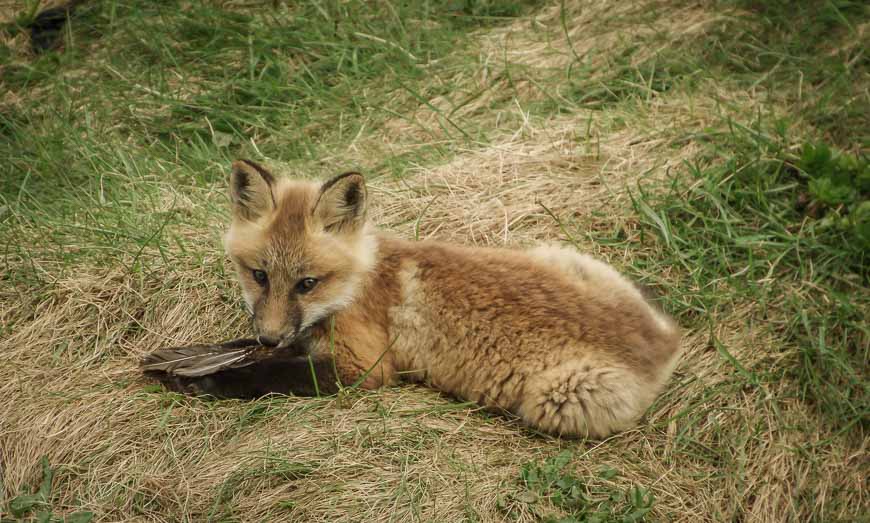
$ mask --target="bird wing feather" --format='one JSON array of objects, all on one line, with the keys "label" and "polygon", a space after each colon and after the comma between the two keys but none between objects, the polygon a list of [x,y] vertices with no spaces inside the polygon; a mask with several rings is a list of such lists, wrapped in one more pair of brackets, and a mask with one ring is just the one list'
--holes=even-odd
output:
[{"label": "bird wing feather", "polygon": [[141,362],[142,371],[163,372],[179,376],[194,377],[212,374],[228,368],[237,368],[249,365],[255,361],[246,359],[255,349],[255,347],[247,347],[231,350],[216,350],[211,346],[193,346],[158,350],[144,357]]}]

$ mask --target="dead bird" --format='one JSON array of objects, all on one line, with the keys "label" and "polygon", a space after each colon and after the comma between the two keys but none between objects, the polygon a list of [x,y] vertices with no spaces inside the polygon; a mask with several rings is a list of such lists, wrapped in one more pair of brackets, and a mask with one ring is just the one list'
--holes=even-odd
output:
[{"label": "dead bird", "polygon": [[139,363],[145,375],[158,380],[168,389],[176,392],[225,398],[253,399],[272,393],[311,396],[338,392],[338,386],[334,367],[331,359],[307,355],[300,345],[281,348],[263,346],[255,339],[237,339],[215,344],[202,344],[161,349],[145,356]]}]

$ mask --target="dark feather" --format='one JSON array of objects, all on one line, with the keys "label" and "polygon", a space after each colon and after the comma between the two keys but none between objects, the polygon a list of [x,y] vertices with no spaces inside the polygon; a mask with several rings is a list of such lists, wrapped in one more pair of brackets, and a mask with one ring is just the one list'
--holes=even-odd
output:
[{"label": "dark feather", "polygon": [[86,0],[71,0],[62,5],[46,9],[40,12],[29,25],[31,45],[32,50],[37,53],[43,53],[59,46],[62,36],[64,28],[69,19],[74,18],[76,9]]},{"label": "dark feather", "polygon": [[330,356],[308,356],[304,347],[294,346],[280,349],[262,346],[254,339],[241,339],[213,345],[197,345],[159,350],[144,357],[141,366],[146,375],[155,378],[172,391],[198,395],[209,395],[220,398],[237,398],[250,399],[273,393],[312,396],[338,392],[338,382],[333,361]]}]

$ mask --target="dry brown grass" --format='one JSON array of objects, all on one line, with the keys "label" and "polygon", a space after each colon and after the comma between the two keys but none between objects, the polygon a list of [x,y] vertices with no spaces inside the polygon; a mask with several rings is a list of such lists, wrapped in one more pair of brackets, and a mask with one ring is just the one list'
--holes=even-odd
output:
[{"label": "dry brown grass", "polygon": [[[219,231],[179,227],[190,248],[210,253],[199,263],[173,266],[151,275],[85,266],[49,285],[38,296],[21,296],[18,289],[2,287],[0,320],[7,328],[0,344],[0,504],[39,481],[41,456],[59,468],[52,504],[57,512],[74,507],[93,511],[102,521],[169,521],[219,519],[250,521],[539,521],[539,509],[518,499],[520,466],[570,447],[576,454],[571,467],[580,477],[593,476],[605,464],[621,472],[604,486],[644,485],[657,496],[651,519],[666,521],[803,521],[812,514],[851,519],[867,507],[868,442],[840,440],[800,402],[783,399],[784,386],[748,385],[712,346],[710,332],[686,331],[684,357],[668,390],[639,427],[602,442],[569,442],[531,434],[509,419],[492,418],[429,390],[412,386],[319,399],[277,398],[254,402],[208,402],[152,391],[136,370],[137,357],[162,346],[234,337],[247,331],[228,264],[219,251]],[[448,162],[415,166],[402,179],[373,179],[374,218],[384,227],[406,237],[437,238],[479,244],[526,244],[565,237],[551,213],[565,223],[623,228],[629,237],[637,234],[627,191],[641,178],[656,178],[698,153],[700,145],[688,140],[675,148],[673,139],[703,130],[721,117],[723,102],[751,113],[756,99],[712,82],[704,88],[652,96],[642,104],[551,116],[529,116],[521,105],[543,96],[527,81],[515,105],[492,112],[493,97],[509,96],[505,84],[457,112],[455,117],[494,125],[491,143],[467,145]],[[565,66],[572,57],[559,23],[559,9],[553,6],[533,20],[479,35],[482,67],[504,53],[534,70]],[[619,24],[620,17],[661,4],[588,1],[569,11],[574,52],[624,48],[653,28]],[[752,303],[737,303],[722,314],[715,335],[745,367],[778,361],[778,340],[758,327],[760,313]],[[390,122],[383,133],[363,138],[336,158],[367,164],[384,151],[411,150],[426,141],[446,137],[416,134],[440,114],[423,107],[416,116]],[[694,4],[656,19],[655,31],[668,31],[674,41],[720,17]],[[624,267],[645,250],[616,251],[576,236],[577,244]],[[481,81],[480,69],[454,79],[465,84]],[[841,500],[830,514],[821,507],[832,495]],[[215,191],[202,197],[211,206],[222,199]],[[431,105],[446,108],[443,99],[431,99]],[[183,206],[198,213],[195,200]],[[607,61],[603,52],[591,60]]]},{"label": "dry brown grass", "polygon": [[[655,180],[698,153],[697,144],[689,143],[677,149],[670,145],[678,133],[702,129],[720,118],[714,97],[674,93],[671,97],[652,100],[641,109],[637,107],[616,108],[604,114],[578,111],[566,116],[524,118],[521,114],[512,119],[516,126],[506,125],[490,144],[461,151],[454,159],[443,164],[412,167],[408,176],[397,181],[379,179],[373,183],[377,207],[374,217],[385,227],[411,237],[444,239],[485,245],[526,244],[565,237],[550,213],[565,223],[589,220],[597,214],[607,213],[611,220],[623,219],[632,212],[627,192],[640,180]],[[399,130],[400,122],[394,122],[391,131]]]}]

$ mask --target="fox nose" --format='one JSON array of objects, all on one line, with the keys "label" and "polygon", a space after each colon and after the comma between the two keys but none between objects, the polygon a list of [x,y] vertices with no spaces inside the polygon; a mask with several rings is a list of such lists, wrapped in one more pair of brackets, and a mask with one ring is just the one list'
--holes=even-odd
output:
[{"label": "fox nose", "polygon": [[276,347],[281,340],[277,337],[262,335],[257,335],[257,341],[262,345],[272,347]]}]

